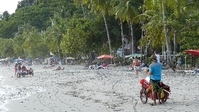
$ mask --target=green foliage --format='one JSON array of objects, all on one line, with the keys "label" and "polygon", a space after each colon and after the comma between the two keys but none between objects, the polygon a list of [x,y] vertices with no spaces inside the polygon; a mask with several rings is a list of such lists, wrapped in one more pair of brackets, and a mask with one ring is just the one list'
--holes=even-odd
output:
[{"label": "green foliage", "polygon": [[[106,0],[22,0],[18,5],[16,12],[11,15],[6,12],[4,12],[0,20],[0,55],[4,57],[10,56],[19,57],[17,56],[24,57],[28,56],[33,58],[38,57],[47,57],[50,51],[60,56],[65,55],[71,56],[88,55],[94,51],[98,54],[107,53],[109,52],[109,45],[108,41],[110,41],[112,46],[112,50],[116,49],[122,45],[121,38],[120,20],[122,19],[125,38],[135,43],[134,47],[139,44],[145,46],[151,38],[150,48],[155,48],[166,45],[166,41],[163,26],[166,24],[169,41],[173,41],[173,35],[177,35],[177,42],[181,50],[195,48],[199,48],[198,44],[199,38],[199,3],[185,0],[178,1],[174,0],[164,0],[165,12],[166,19],[163,21],[162,14],[162,1],[160,0]],[[106,20],[110,38],[107,38],[107,33],[104,22],[103,14]],[[140,39],[141,35],[141,30],[145,31],[143,38]],[[132,25],[133,30],[128,27]]]},{"label": "green foliage", "polygon": [[42,33],[38,32],[38,30],[36,28],[32,27],[28,24],[24,24],[26,25],[21,26],[20,31],[16,34],[14,40],[13,38],[14,42],[14,47],[15,55],[17,56],[24,57],[28,56],[32,58],[41,57],[46,57],[49,52],[50,52],[47,46],[47,42],[46,44],[45,41],[43,41]]},{"label": "green foliage", "polygon": [[0,51],[0,55],[4,57],[12,57],[14,55],[13,52],[14,51],[13,46],[13,40],[11,39],[4,39],[0,38],[0,46],[1,44],[0,48],[1,50]]}]

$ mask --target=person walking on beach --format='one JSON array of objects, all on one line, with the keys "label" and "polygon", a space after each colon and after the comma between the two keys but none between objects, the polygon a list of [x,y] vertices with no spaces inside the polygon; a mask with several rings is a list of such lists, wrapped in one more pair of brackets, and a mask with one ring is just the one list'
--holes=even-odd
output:
[{"label": "person walking on beach", "polygon": [[14,76],[16,76],[18,63],[16,62],[14,66],[15,74]]},{"label": "person walking on beach", "polygon": [[182,59],[180,55],[177,60],[177,64],[176,67],[177,69],[181,69],[182,65]]},{"label": "person walking on beach", "polygon": [[157,62],[161,63],[160,62],[160,56],[157,51],[154,51],[154,55],[156,56]]},{"label": "person walking on beach", "polygon": [[161,104],[160,100],[160,96],[161,88],[159,84],[161,80],[161,74],[162,68],[162,64],[158,62],[156,56],[154,55],[152,55],[151,60],[152,58],[152,62],[149,66],[149,70],[148,74],[150,75],[150,82],[152,89],[152,94],[154,103],[150,104],[153,105],[151,106],[156,105],[156,100],[158,96],[159,104]]},{"label": "person walking on beach", "polygon": [[138,57],[135,57],[133,61],[133,64],[131,65],[133,65],[136,77],[138,77],[138,70],[140,70],[141,61],[140,61]]},{"label": "person walking on beach", "polygon": [[17,68],[17,74],[23,73],[22,72],[22,68],[21,70],[22,66],[21,68],[21,63],[16,64],[18,65]]}]

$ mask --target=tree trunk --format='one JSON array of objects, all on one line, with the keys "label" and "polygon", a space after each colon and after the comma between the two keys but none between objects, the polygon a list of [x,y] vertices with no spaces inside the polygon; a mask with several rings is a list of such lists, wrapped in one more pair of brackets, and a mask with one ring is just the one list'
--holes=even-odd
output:
[{"label": "tree trunk", "polygon": [[134,38],[133,25],[131,20],[130,22],[130,27],[132,39],[132,54],[135,53]]},{"label": "tree trunk", "polygon": [[177,41],[176,38],[177,40],[176,36],[176,32],[174,32],[174,54],[178,53],[177,52]]},{"label": "tree trunk", "polygon": [[109,45],[110,55],[112,55],[111,42],[108,28],[105,16],[106,15],[102,14],[104,20],[105,26],[107,33],[108,43]]},{"label": "tree trunk", "polygon": [[162,0],[162,10],[163,22],[165,37],[166,41],[167,55],[168,59],[167,57],[167,61],[169,65],[173,70],[174,72],[175,70],[173,67],[173,62],[171,56],[171,45],[168,37],[166,23],[165,22],[165,18],[164,5],[164,0]]},{"label": "tree trunk", "polygon": [[125,64],[125,60],[124,49],[124,39],[123,26],[121,19],[120,21],[120,25],[121,31],[122,43],[122,55],[123,61]]},{"label": "tree trunk", "polygon": [[60,60],[61,63],[61,52],[60,45],[62,37],[62,35],[59,35],[57,42],[58,55]]},{"label": "tree trunk", "polygon": [[83,3],[80,4],[83,12],[84,18],[86,18],[86,16],[84,8],[82,4]]}]

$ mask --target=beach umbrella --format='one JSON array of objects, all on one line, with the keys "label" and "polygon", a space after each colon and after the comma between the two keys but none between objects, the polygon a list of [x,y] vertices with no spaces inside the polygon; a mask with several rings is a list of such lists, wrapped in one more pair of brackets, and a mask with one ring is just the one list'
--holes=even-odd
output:
[{"label": "beach umbrella", "polygon": [[141,54],[133,53],[135,54],[126,55],[125,58],[126,58],[139,57],[145,56],[143,55],[145,54]]},{"label": "beach umbrella", "polygon": [[199,49],[195,50],[192,49],[188,50],[183,50],[186,52],[192,55],[194,55],[199,56]]},{"label": "beach umbrella", "polygon": [[98,55],[97,59],[106,59],[113,58],[113,56],[112,55],[104,54],[99,56]]},{"label": "beach umbrella", "polygon": [[15,59],[15,62],[19,63],[23,61],[23,58],[22,60],[19,56],[19,58]]}]

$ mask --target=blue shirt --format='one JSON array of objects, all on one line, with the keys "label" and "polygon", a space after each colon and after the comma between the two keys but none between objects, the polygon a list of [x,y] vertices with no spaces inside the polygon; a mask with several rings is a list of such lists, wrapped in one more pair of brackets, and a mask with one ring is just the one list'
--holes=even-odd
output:
[{"label": "blue shirt", "polygon": [[161,74],[162,68],[162,64],[158,62],[152,62],[149,66],[149,72],[151,72],[150,79],[155,80],[161,80]]}]

